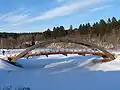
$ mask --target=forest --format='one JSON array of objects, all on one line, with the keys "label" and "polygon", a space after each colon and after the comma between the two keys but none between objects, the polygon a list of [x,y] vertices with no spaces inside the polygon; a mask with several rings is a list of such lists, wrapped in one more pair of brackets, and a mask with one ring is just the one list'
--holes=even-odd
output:
[{"label": "forest", "polygon": [[88,23],[84,24],[80,24],[79,27],[75,28],[71,25],[70,25],[69,29],[65,29],[64,26],[59,26],[55,27],[54,26],[52,30],[48,28],[46,31],[42,32],[20,33],[16,33],[0,32],[0,48],[4,48],[8,49],[13,48],[26,48],[31,46],[35,44],[36,43],[43,41],[47,39],[51,39],[64,38],[77,38],[75,39],[80,40],[82,39],[96,44],[103,47],[108,48],[120,48],[120,18],[119,20],[114,17],[110,18],[109,18],[106,20],[102,19],[97,22],[93,23],[95,24]]}]

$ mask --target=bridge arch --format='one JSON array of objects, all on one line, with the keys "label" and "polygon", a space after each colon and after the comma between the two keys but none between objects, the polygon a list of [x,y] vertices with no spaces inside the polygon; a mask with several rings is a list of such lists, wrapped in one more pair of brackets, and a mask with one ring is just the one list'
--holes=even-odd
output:
[{"label": "bridge arch", "polygon": [[91,43],[87,41],[81,41],[83,40],[79,41],[74,39],[57,39],[53,40],[48,40],[38,43],[40,44],[35,44],[35,45],[28,48],[24,51],[22,52],[18,55],[13,58],[12,59],[13,62],[17,62],[15,61],[18,60],[20,58],[25,56],[28,52],[40,47],[44,47],[44,46],[55,42],[56,43],[62,42],[69,43],[73,43],[85,46],[89,48],[96,49],[100,50],[101,51],[105,54],[105,57],[109,58],[109,61],[112,60],[116,59],[115,58],[115,56],[106,50],[102,47],[100,47],[95,44]]}]

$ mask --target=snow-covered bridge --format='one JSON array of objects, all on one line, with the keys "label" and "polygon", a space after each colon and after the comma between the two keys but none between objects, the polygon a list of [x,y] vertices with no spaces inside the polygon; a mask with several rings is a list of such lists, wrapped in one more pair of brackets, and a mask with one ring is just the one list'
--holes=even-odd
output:
[{"label": "snow-covered bridge", "polygon": [[[19,54],[15,56],[9,56],[8,59],[10,62],[15,62],[20,58],[24,57],[37,56],[46,55],[48,58],[48,55],[55,54],[62,54],[67,56],[67,54],[75,54],[84,55],[88,54],[97,55],[102,57],[102,59],[94,61],[97,62],[101,62],[99,63],[106,62],[116,59],[115,58],[115,56],[109,52],[107,51],[103,48],[91,43],[84,41],[79,41],[72,39],[57,39],[55,40],[48,40],[35,45],[29,48],[28,48]],[[71,50],[73,49],[68,49],[66,50],[67,49],[59,50],[61,49],[57,50],[52,50],[45,52],[47,51],[39,51],[36,53],[29,53],[29,52],[38,48],[39,50],[39,47],[44,47],[49,44],[56,42],[55,43],[59,42],[68,43],[73,43],[81,45],[86,47],[90,49],[81,49],[75,50],[77,49]]]}]

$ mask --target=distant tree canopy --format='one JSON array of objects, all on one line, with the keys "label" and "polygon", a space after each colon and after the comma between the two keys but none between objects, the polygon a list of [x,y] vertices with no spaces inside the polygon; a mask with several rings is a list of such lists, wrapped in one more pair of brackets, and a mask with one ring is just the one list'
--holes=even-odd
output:
[{"label": "distant tree canopy", "polygon": [[[108,20],[101,19],[100,21],[96,22],[95,23],[91,25],[90,23],[82,24],[80,24],[78,28],[74,28],[72,27],[74,26],[70,25],[69,29],[65,29],[64,26],[55,27],[54,26],[52,30],[48,29],[46,31],[42,32],[26,33],[14,33],[0,32],[0,39],[3,41],[0,43],[4,45],[2,45],[0,45],[0,47],[3,46],[2,47],[4,46],[4,48],[10,48],[9,45],[9,44],[14,46],[14,47],[18,46],[23,43],[26,42],[31,42],[33,46],[34,45],[36,40],[37,41],[48,39],[55,39],[60,37],[73,36],[75,35],[79,37],[79,36],[86,35],[84,36],[88,35],[92,37],[93,36],[99,37],[102,38],[106,35],[113,33],[113,32],[120,37],[118,34],[120,33],[120,20],[118,20],[114,17],[110,18],[108,18]],[[12,42],[10,44],[8,41],[8,40]]]}]

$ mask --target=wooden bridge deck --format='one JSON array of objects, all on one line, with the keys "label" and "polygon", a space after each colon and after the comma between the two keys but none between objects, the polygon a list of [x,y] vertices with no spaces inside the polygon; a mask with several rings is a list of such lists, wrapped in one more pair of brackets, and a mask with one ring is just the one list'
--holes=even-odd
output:
[{"label": "wooden bridge deck", "polygon": [[[88,54],[102,56],[103,58],[104,59],[100,59],[99,61],[96,60],[95,62],[106,62],[111,61],[111,59],[105,56],[107,55],[103,52],[97,51],[91,51],[93,52],[87,51],[73,51],[75,52],[69,51],[57,51],[59,52],[55,51],[51,52],[52,51],[48,52],[43,52],[31,54],[29,53],[23,56],[24,57],[28,58],[26,57],[37,56],[46,55],[48,58],[48,55],[61,54],[68,56],[66,55],[69,54],[73,54],[84,55]],[[16,57],[17,56],[10,56],[8,57],[12,59]]]},{"label": "wooden bridge deck", "polygon": [[101,52],[72,52],[68,51],[70,52],[43,52],[32,54],[28,54],[24,55],[27,57],[28,56],[35,56],[46,55],[59,54],[64,54],[62,55],[70,54],[74,54],[83,55],[87,54],[98,55],[105,55],[105,53]]},{"label": "wooden bridge deck", "polygon": [[[84,55],[88,54],[97,55],[103,57],[103,59],[98,61],[103,62],[105,62],[110,61],[115,59],[115,56],[103,48],[96,45],[92,43],[84,41],[80,41],[70,38],[72,39],[65,38],[67,39],[63,38],[64,39],[60,38],[62,39],[48,40],[47,40],[43,42],[36,44],[35,45],[28,48],[26,50],[15,56],[10,56],[9,59],[10,60],[13,62],[17,62],[15,61],[23,57],[38,56],[45,55],[47,56],[53,54],[61,54],[65,55],[70,54],[75,54]],[[74,51],[69,50],[65,51],[67,50],[63,51],[49,51],[45,52],[45,51],[42,52],[40,51],[36,53],[28,53],[31,51],[40,47],[44,47],[46,45],[50,45],[48,44],[54,43],[54,42],[58,43],[56,42],[72,43],[81,45],[91,49],[90,51],[85,50],[87,51],[79,50],[81,51],[77,50],[79,51],[73,50]],[[100,51],[95,51],[98,50]]]}]

